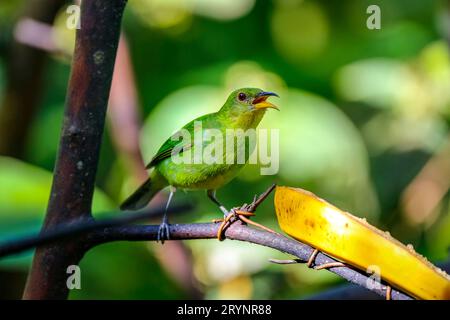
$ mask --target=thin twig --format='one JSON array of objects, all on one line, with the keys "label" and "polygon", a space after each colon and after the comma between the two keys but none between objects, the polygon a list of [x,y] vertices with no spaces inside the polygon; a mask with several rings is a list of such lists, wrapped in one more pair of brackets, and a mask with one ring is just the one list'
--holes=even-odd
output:
[{"label": "thin twig", "polygon": [[285,264],[296,264],[304,262],[299,259],[285,259],[281,260],[279,259],[275,259],[271,258],[270,260],[269,258],[269,262],[273,262],[272,263],[284,265]]},{"label": "thin twig", "polygon": [[247,210],[249,212],[254,212],[257,208],[270,194],[275,188],[276,186],[276,184],[272,184],[268,189],[255,200],[252,202]]}]

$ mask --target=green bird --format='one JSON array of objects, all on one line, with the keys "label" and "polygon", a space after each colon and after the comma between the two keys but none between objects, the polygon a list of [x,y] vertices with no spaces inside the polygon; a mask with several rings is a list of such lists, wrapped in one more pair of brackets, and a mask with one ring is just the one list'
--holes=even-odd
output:
[{"label": "green bird", "polygon": [[[170,194],[166,206],[166,212],[159,228],[158,240],[170,239],[167,209],[177,188],[188,190],[202,189],[207,191],[207,196],[220,208],[224,215],[228,215],[228,210],[218,201],[215,195],[216,190],[230,182],[245,165],[254,147],[247,140],[236,149],[245,151],[244,161],[238,161],[238,152],[234,153],[224,152],[216,157],[216,161],[176,161],[175,156],[181,156],[188,151],[192,154],[202,154],[202,150],[215,142],[205,138],[205,134],[213,129],[225,136],[230,129],[236,132],[239,129],[245,131],[256,128],[262,119],[267,108],[279,109],[274,105],[266,100],[269,96],[279,96],[272,92],[267,92],[257,88],[242,88],[232,92],[219,111],[199,117],[187,124],[168,139],[163,144],[147,166],[147,170],[153,168],[147,180],[128,198],[121,205],[121,210],[137,210],[145,207],[158,192],[166,187],[170,187]],[[199,143],[194,142],[196,135],[202,137]],[[191,138],[180,141],[181,136],[186,137],[186,133]]]}]

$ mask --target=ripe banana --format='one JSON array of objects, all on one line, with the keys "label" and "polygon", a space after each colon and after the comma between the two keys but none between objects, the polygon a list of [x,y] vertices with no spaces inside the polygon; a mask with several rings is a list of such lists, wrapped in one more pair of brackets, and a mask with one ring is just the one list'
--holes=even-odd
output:
[{"label": "ripe banana", "polygon": [[277,187],[275,195],[275,205],[278,221],[281,229],[292,237],[362,270],[379,270],[381,279],[393,286],[416,298],[423,299],[450,299],[450,276],[433,265],[422,256],[416,253],[411,246],[406,246],[390,236],[390,234],[382,231],[369,224],[364,220],[343,211],[307,191],[298,188],[286,187]]}]

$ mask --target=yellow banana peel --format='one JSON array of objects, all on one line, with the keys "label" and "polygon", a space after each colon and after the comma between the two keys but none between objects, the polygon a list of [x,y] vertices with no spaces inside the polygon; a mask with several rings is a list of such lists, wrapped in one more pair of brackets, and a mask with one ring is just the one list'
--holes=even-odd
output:
[{"label": "yellow banana peel", "polygon": [[302,189],[282,186],[276,188],[275,199],[275,208],[279,224],[282,230],[290,236],[340,260],[364,271],[371,270],[376,270],[380,272],[379,276],[391,285],[418,299],[450,299],[450,276],[429,262],[422,256],[416,253],[411,245],[406,246],[390,236],[390,234],[382,231],[369,224],[364,220],[341,210],[311,193]]}]

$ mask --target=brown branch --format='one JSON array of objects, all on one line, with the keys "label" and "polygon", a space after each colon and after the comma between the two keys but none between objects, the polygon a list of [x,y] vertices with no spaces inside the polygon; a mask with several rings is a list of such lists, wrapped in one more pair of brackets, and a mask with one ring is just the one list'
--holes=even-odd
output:
[{"label": "brown branch", "polygon": [[[225,234],[227,239],[247,242],[272,248],[285,253],[290,254],[305,262],[309,259],[314,249],[302,243],[279,234],[269,232],[248,227],[237,222],[226,229]],[[93,231],[87,235],[87,241],[93,246],[114,241],[155,241],[157,237],[158,226],[152,225],[137,225],[133,226],[122,226],[107,228]],[[216,239],[219,224],[215,223],[201,223],[199,224],[178,224],[170,225],[170,230],[171,240]],[[380,287],[368,288],[368,281],[369,277],[361,271],[346,266],[329,268],[328,270],[351,282],[374,292],[382,297],[386,297],[386,285],[381,284]],[[322,253],[316,255],[315,266],[336,262],[338,261]],[[397,300],[411,300],[409,296],[393,288],[392,293],[392,299]]]},{"label": "brown branch", "polygon": [[[67,95],[64,120],[50,199],[43,228],[43,232],[62,223],[67,223],[82,219],[91,219],[91,206],[99,155],[110,88],[120,31],[121,20],[126,0],[91,0],[82,2],[81,11],[81,29],[77,31],[76,42],[71,75]],[[23,297],[27,299],[65,299],[69,293],[65,282],[67,266],[78,264],[86,249],[82,241],[73,240],[37,248],[29,275]]]},{"label": "brown branch", "polygon": [[[74,223],[70,225],[61,225],[36,236],[27,237],[0,245],[0,257],[20,252],[38,246],[63,240],[78,241],[84,245],[83,252],[98,245],[115,241],[156,241],[159,225],[124,225],[126,224],[160,214],[164,211],[160,208],[137,213],[123,215],[97,221],[91,220]],[[231,240],[237,240],[265,246],[294,256],[298,259],[288,260],[270,260],[274,262],[283,264],[294,263],[307,263],[315,250],[307,245],[279,234],[262,230],[251,228],[238,222],[236,222],[226,229],[225,236]],[[380,284],[379,288],[368,288],[368,282],[369,276],[358,270],[342,264],[336,260],[320,252],[315,255],[314,264],[318,270],[322,266],[332,264],[339,264],[339,267],[332,267],[327,269],[352,283],[369,290],[382,297],[386,296],[386,285]],[[219,223],[199,223],[197,224],[178,224],[170,225],[171,240],[216,239]],[[392,299],[399,300],[410,300],[409,296],[393,288],[392,293]],[[190,208],[185,206],[173,207],[170,211],[179,212]]]},{"label": "brown branch", "polygon": [[[124,214],[110,218],[96,221],[92,219],[67,225],[60,225],[35,236],[26,237],[5,243],[0,245],[0,257],[20,252],[33,247],[55,242],[59,240],[67,240],[78,241],[84,245],[84,252],[100,244],[116,241],[156,241],[159,226],[153,225],[149,226],[139,225],[134,226],[126,224],[153,216],[161,214],[164,208],[146,210],[142,212]],[[272,231],[259,230],[251,228],[236,220],[236,222],[225,229],[225,235],[228,239],[248,242],[269,247],[295,256],[297,259],[281,260],[270,259],[270,261],[278,264],[305,263],[309,267],[313,267],[317,270],[326,269],[359,286],[368,289],[381,296],[388,295],[397,300],[407,300],[411,298],[403,293],[381,284],[377,287],[369,287],[368,283],[369,277],[364,273],[338,261],[300,242],[285,237]],[[179,224],[170,226],[171,240],[215,239],[220,226],[216,223],[202,224]],[[268,190],[247,207],[256,208],[267,196],[274,186],[271,186]],[[177,212],[186,210],[191,207],[180,206],[170,209]],[[79,239],[73,239],[76,235]]]}]

